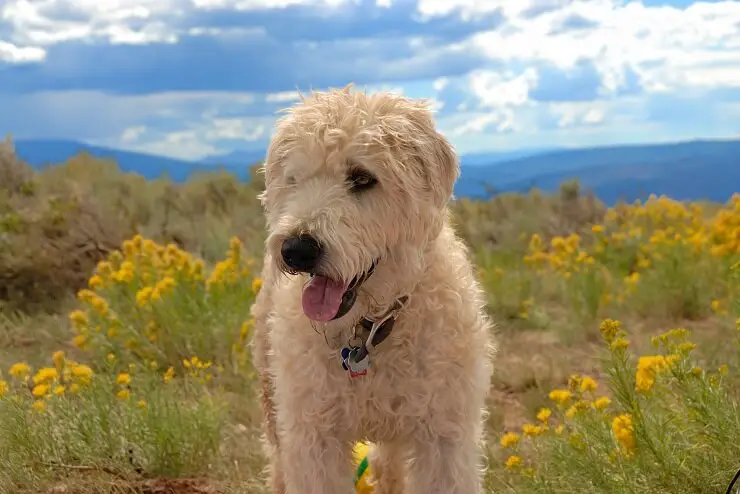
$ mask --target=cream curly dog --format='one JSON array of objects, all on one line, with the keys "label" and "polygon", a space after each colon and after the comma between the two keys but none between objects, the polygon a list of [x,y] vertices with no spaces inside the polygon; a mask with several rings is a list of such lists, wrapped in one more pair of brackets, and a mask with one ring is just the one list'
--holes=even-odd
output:
[{"label": "cream curly dog", "polygon": [[256,322],[252,351],[260,377],[265,425],[265,439],[274,492],[292,494],[350,494],[353,490],[352,446],[355,441],[367,439],[378,445],[371,459],[378,494],[479,494],[482,490],[482,432],[494,350],[489,320],[483,310],[484,300],[463,244],[456,237],[448,221],[448,205],[459,168],[454,150],[436,128],[425,104],[388,93],[366,94],[348,88],[306,95],[277,125],[264,165],[266,186],[262,197],[268,228],[262,289],[252,309]]}]

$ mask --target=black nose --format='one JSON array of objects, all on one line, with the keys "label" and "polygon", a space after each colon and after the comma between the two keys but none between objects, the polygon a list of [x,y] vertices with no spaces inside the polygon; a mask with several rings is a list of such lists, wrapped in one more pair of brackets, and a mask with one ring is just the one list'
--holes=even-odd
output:
[{"label": "black nose", "polygon": [[319,243],[310,235],[303,234],[299,236],[290,237],[284,240],[281,249],[281,254],[286,265],[291,269],[301,272],[312,272],[318,263],[322,252]]}]

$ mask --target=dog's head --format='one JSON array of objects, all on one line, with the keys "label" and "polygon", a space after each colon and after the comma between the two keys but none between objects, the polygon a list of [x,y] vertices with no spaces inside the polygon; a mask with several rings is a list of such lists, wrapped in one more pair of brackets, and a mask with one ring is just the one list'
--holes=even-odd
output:
[{"label": "dog's head", "polygon": [[389,93],[365,94],[348,89],[315,93],[305,97],[278,122],[265,161],[265,192],[260,196],[266,212],[269,233],[267,247],[277,268],[284,273],[306,273],[310,278],[303,291],[303,309],[309,318],[319,321],[336,320],[348,312],[354,303],[358,288],[383,258],[400,250],[421,252],[426,244],[439,234],[459,171],[456,155],[447,140],[437,132],[426,104]]}]

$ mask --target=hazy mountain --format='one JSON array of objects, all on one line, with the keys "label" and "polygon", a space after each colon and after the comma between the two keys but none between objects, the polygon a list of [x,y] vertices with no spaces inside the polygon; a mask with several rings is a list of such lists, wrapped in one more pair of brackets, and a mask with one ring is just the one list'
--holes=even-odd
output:
[{"label": "hazy mountain", "polygon": [[478,197],[487,195],[485,184],[500,192],[511,191],[525,191],[534,186],[546,191],[556,190],[563,181],[577,177],[585,189],[591,189],[604,201],[611,205],[620,198],[630,201],[639,198],[646,198],[650,193],[663,194],[682,200],[699,199],[725,201],[735,192],[740,192],[740,139],[734,140],[700,140],[676,143],[644,145],[628,145],[553,151],[487,166],[482,165],[465,169],[456,187],[456,195]]},{"label": "hazy mountain", "polygon": [[[18,156],[32,166],[39,169],[50,164],[62,163],[72,156],[84,151],[96,157],[114,159],[123,171],[137,173],[149,179],[158,178],[166,174],[174,181],[184,181],[193,173],[217,169],[215,164],[182,160],[156,155],[122,150],[90,145],[76,141],[56,140],[14,140],[14,145]],[[248,178],[248,167],[242,164],[218,162],[223,168],[243,179]]]},{"label": "hazy mountain", "polygon": [[[462,155],[462,175],[455,188],[457,197],[481,197],[489,195],[485,183],[495,191],[525,191],[534,186],[546,191],[556,190],[561,182],[577,177],[585,189],[591,189],[604,201],[611,204],[621,198],[628,200],[647,197],[650,193],[663,194],[679,199],[708,199],[725,202],[734,192],[740,191],[740,139],[734,140],[700,140],[668,144],[611,146],[597,148],[541,150],[534,149],[511,152]],[[175,181],[182,181],[195,172],[213,170],[218,164],[241,179],[247,179],[249,166],[264,159],[264,150],[244,150],[207,158],[198,162],[94,146],[72,141],[46,140],[17,140],[15,144],[19,156],[37,168],[64,161],[80,151],[86,151],[92,155],[114,159],[122,170],[137,173],[148,178],[156,178],[166,174]]]}]

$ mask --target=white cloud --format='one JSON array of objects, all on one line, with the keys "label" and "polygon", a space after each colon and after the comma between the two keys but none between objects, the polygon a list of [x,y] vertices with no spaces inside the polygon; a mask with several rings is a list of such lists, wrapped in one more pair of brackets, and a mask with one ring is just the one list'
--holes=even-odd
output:
[{"label": "white cloud", "polygon": [[36,62],[44,60],[46,56],[45,50],[33,47],[19,47],[13,44],[0,40],[0,61],[4,60],[11,63]]},{"label": "white cloud", "polygon": [[300,94],[296,91],[286,91],[284,92],[274,93],[270,93],[266,95],[265,100],[268,102],[278,103],[300,101]]},{"label": "white cloud", "polygon": [[121,142],[127,144],[136,142],[140,137],[146,130],[146,126],[136,126],[125,129],[120,138]]}]

